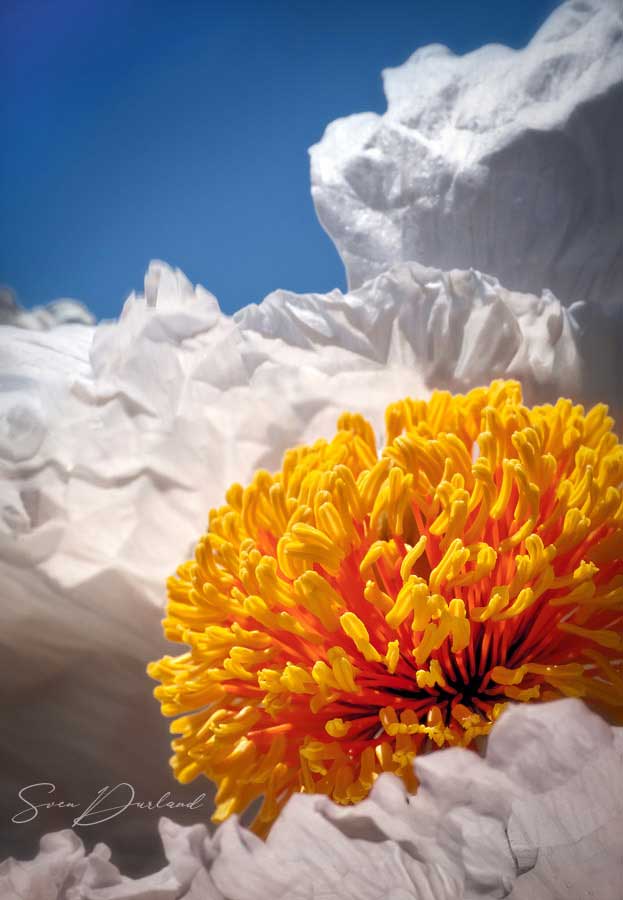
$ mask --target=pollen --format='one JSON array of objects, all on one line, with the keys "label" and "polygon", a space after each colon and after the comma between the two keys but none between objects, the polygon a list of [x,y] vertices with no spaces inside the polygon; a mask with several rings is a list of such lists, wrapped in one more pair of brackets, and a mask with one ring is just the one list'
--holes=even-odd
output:
[{"label": "pollen", "polygon": [[186,645],[185,653],[149,664],[164,715],[174,717],[171,768],[183,783],[202,775],[217,783],[215,822],[261,801],[253,828],[264,835],[292,792],[322,793],[345,805],[364,799],[380,772],[393,772],[415,791],[413,760],[418,753],[444,746],[467,746],[488,732],[506,704],[578,696],[612,721],[623,722],[623,452],[605,405],[585,409],[563,398],[555,404],[526,408],[519,384],[506,380],[458,396],[436,391],[429,401],[406,399],[386,410],[386,446],[379,452],[372,426],[357,414],[343,414],[334,438],[287,451],[280,473],[257,472],[250,486],[232,485],[224,506],[211,511],[208,528],[191,559],[168,582],[169,604],[163,626],[167,639]]}]

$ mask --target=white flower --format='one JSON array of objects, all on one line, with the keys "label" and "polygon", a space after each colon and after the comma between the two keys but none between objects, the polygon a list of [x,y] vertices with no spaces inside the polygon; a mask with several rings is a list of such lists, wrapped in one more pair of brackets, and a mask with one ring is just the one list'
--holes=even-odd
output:
[{"label": "white flower", "polygon": [[623,819],[623,729],[610,727],[577,700],[563,700],[543,706],[519,705],[507,711],[493,729],[484,758],[464,749],[443,750],[415,761],[421,785],[416,796],[408,796],[399,780],[388,774],[379,777],[369,798],[353,807],[339,807],[323,796],[293,795],[265,842],[241,827],[234,816],[209,837],[204,827],[181,828],[163,818],[160,831],[169,865],[161,871],[136,881],[119,875],[101,844],[89,856],[71,831],[45,837],[38,857],[31,863],[8,861],[0,867],[0,885],[7,900],[79,900],[147,900],[337,900],[475,900],[506,897],[546,900],[613,900],[623,871],[619,829]]}]

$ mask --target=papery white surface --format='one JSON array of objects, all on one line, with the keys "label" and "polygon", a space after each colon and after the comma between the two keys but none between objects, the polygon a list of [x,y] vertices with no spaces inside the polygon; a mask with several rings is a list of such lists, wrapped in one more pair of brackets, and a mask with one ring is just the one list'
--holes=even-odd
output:
[{"label": "papery white surface", "polygon": [[495,275],[509,288],[537,293],[547,288],[566,304],[580,299],[611,307],[620,303],[623,292],[623,259],[620,242],[623,225],[623,156],[621,152],[623,21],[620,0],[572,0],[558,7],[526,47],[519,51],[493,44],[459,57],[440,44],[418,49],[403,65],[383,72],[388,108],[385,114],[362,113],[334,121],[311,151],[312,193],[319,218],[336,245],[346,267],[350,286],[354,288],[398,262],[414,260],[443,268],[471,266]]},{"label": "papery white surface", "polygon": [[[4,900],[175,900],[185,894],[200,867],[207,865],[210,858],[205,856],[203,845],[207,835],[206,826],[198,825],[182,828],[164,818],[159,821],[158,829],[168,863],[164,869],[143,878],[135,879],[124,876],[112,862],[109,847],[98,843],[90,853],[86,852],[82,841],[69,829],[46,835],[41,840],[39,853],[33,861],[21,862],[11,858],[0,864],[0,897]],[[215,891],[203,894],[203,900],[221,900],[221,895]]]},{"label": "papery white surface", "polygon": [[[160,634],[165,578],[188,556],[205,526],[210,507],[221,504],[226,490],[233,481],[247,482],[258,467],[277,469],[286,448],[333,434],[338,414],[347,409],[368,415],[381,432],[385,405],[407,395],[426,396],[433,385],[462,390],[502,375],[521,378],[529,400],[580,392],[585,380],[570,314],[549,293],[539,297],[508,292],[495,279],[472,271],[446,273],[412,264],[400,265],[350,294],[296,295],[281,290],[230,318],[222,314],[214,297],[201,287],[193,288],[182,273],[155,262],[146,275],[144,296],[130,296],[119,321],[95,327],[61,326],[47,332],[0,328],[0,471],[2,475],[0,530],[0,575],[5,601],[0,609],[0,693],[13,727],[0,735],[0,749],[9,761],[3,774],[5,796],[15,798],[18,788],[44,779],[85,799],[101,787],[131,780],[140,796],[156,800],[171,784],[167,727],[151,695],[153,685],[144,673],[145,662],[171,650]],[[144,816],[140,821],[148,840],[152,823]]]},{"label": "papery white surface", "polygon": [[[40,855],[30,863],[5,862],[0,868],[0,887],[19,887],[19,900],[126,900],[141,897],[157,900],[340,900],[466,900],[507,897],[546,900],[614,900],[623,874],[623,853],[617,829],[623,818],[623,729],[610,727],[576,699],[545,704],[516,706],[506,711],[491,733],[484,759],[471,751],[456,748],[439,751],[415,761],[420,787],[415,796],[408,796],[401,781],[389,774],[379,777],[368,799],[352,807],[339,807],[323,796],[293,795],[264,843],[239,825],[235,817],[226,822],[210,837],[202,826],[183,828],[163,819],[159,827],[169,865],[156,874],[136,881],[120,876],[101,846],[88,856],[71,831],[45,837]],[[44,894],[45,877],[55,886]]]},{"label": "papery white surface", "polygon": [[10,288],[0,285],[0,325],[11,325],[32,330],[48,330],[62,324],[80,324],[91,325],[95,324],[95,318],[85,305],[77,300],[69,299],[59,299],[45,305],[28,308],[24,308],[18,303],[14,293]]}]

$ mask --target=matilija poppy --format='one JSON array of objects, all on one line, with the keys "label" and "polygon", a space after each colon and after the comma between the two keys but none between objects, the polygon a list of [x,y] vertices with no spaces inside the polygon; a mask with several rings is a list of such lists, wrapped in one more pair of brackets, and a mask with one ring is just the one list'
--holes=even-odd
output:
[{"label": "matilija poppy", "polygon": [[[508,290],[488,275],[404,263],[342,296],[275,294],[229,319],[210,294],[160,263],[149,266],[143,297],[131,296],[118,323],[74,325],[69,308],[17,320],[52,331],[0,330],[0,463],[3,475],[0,538],[3,713],[11,725],[1,734],[3,801],[29,782],[52,779],[74,799],[90,798],[100,785],[132,780],[140,797],[155,798],[171,786],[166,736],[143,668],[166,649],[160,633],[165,578],[191,551],[210,507],[218,508],[196,559],[174,580],[166,633],[192,647],[185,660],[156,664],[165,713],[180,713],[174,766],[185,781],[200,770],[219,782],[218,818],[233,812],[211,838],[205,828],[160,824],[169,867],[138,882],[120,875],[101,844],[87,857],[77,835],[67,831],[44,837],[37,860],[0,866],[0,889],[11,898],[308,898],[503,897],[590,895],[610,900],[620,884],[620,733],[574,699],[538,704],[564,694],[582,696],[603,713],[616,716],[619,702],[620,510],[613,501],[620,456],[602,401],[618,416],[616,337],[598,308],[563,307],[547,290],[540,297]],[[535,265],[533,223],[544,218],[525,214],[525,191],[489,191],[486,203],[465,204],[460,184],[482,191],[485,169],[508,185],[509,156],[488,151],[473,176],[462,154],[460,178],[447,180],[459,217],[444,203],[442,221],[459,235],[467,266],[477,245],[501,272],[513,267],[510,287],[552,285],[569,267],[570,227],[555,180],[546,245],[554,251],[547,272]],[[621,32],[589,4],[570,4],[542,34],[549,61],[509,94],[555,114],[556,173],[584,172],[589,121],[612,120],[568,102],[581,72],[588,95],[611,100],[597,62],[612,60]],[[429,203],[421,203],[421,166],[380,157],[365,138],[360,159],[344,168],[349,193],[378,208],[377,174],[400,219],[389,235],[393,260],[414,257],[408,234],[431,236]],[[600,166],[578,220],[591,265],[573,252],[573,299],[606,284],[611,301],[618,282],[600,231],[613,211]],[[105,837],[121,867],[154,871],[155,823],[142,812],[88,831],[91,840]],[[25,831],[8,826],[8,852],[32,855],[39,834],[68,822],[58,810]],[[375,217],[368,208],[359,229],[347,228],[349,249],[385,268],[365,230]],[[242,828],[236,812],[260,793],[268,799],[256,824],[266,841]],[[452,116],[449,145],[462,147],[466,123],[476,140],[481,117]],[[537,158],[538,185],[544,177],[539,154],[526,153],[521,130],[513,174]],[[460,746],[490,729],[485,758]],[[438,210],[441,185],[436,165],[426,167]],[[379,132],[378,147],[391,155],[395,128]],[[495,378],[522,382],[525,410],[515,384],[484,388]],[[391,412],[383,439],[383,409],[409,396]],[[581,167],[566,165],[575,140]],[[492,232],[504,258],[489,254]],[[399,189],[415,183],[417,203]],[[513,242],[517,224],[529,245]],[[562,107],[555,95],[571,84]],[[489,197],[504,216],[490,216]]]},{"label": "matilija poppy", "polygon": [[[129,298],[119,321],[96,326],[66,325],[43,333],[10,327],[0,329],[0,364],[3,381],[0,449],[3,474],[0,544],[2,643],[0,693],[13,727],[1,733],[3,797],[15,798],[20,787],[43,780],[55,783],[60,797],[90,798],[100,787],[131,781],[139,797],[156,799],[173,784],[167,762],[167,738],[144,666],[167,650],[160,625],[167,577],[192,551],[210,508],[221,504],[232,482],[249,483],[257,469],[276,471],[287,448],[332,436],[339,414],[348,409],[367,417],[380,434],[387,403],[405,396],[427,398],[433,385],[460,391],[503,376],[520,378],[529,401],[552,400],[568,391],[579,397],[586,383],[571,316],[550,294],[539,297],[509,292],[493,279],[475,272],[446,273],[413,264],[399,266],[352,293],[299,296],[280,291],[231,318],[223,315],[213,297],[161,263],[147,272],[144,296]],[[149,854],[155,832],[148,816],[128,814],[95,835],[112,843],[117,854],[137,841],[135,855]],[[32,853],[40,831],[10,828],[10,852]],[[57,809],[46,818],[48,826],[60,827],[67,821]],[[178,799],[193,800],[197,790],[176,788]]]},{"label": "matilija poppy", "polygon": [[[221,315],[213,298],[161,264],[149,268],[144,298],[130,298],[120,321],[96,327],[66,326],[45,333],[3,328],[4,410],[2,452],[5,472],[2,549],[4,690],[9,689],[12,729],[3,731],[5,798],[15,797],[20,786],[48,779],[77,789],[79,800],[105,784],[132,780],[141,796],[155,798],[168,788],[166,735],[152,700],[144,664],[163,650],[158,637],[164,579],[185,556],[204,527],[205,511],[220,504],[233,480],[252,482],[256,469],[278,470],[286,450],[324,437],[327,454],[352,437],[361,453],[377,453],[376,441],[358,416],[365,415],[380,435],[383,408],[407,394],[416,400],[393,409],[387,439],[397,441],[398,409],[413,420],[435,382],[457,392],[482,383],[490,376],[520,378],[530,404],[585,392],[586,369],[577,351],[572,317],[549,294],[539,298],[505,291],[495,280],[476,273],[445,273],[406,263],[347,295],[297,297],[282,292],[230,319]],[[438,857],[423,867],[401,859],[405,835],[368,826],[359,848],[362,804],[384,796],[391,774],[379,776],[371,800],[342,808],[347,818],[334,835],[337,812],[330,799],[295,797],[274,826],[264,850],[230,818],[211,843],[192,833],[196,885],[220,883],[220,887],[194,887],[195,896],[253,896],[233,880],[239,876],[263,898],[272,891],[268,870],[283,865],[282,895],[289,898],[296,874],[285,835],[297,819],[302,841],[315,848],[298,871],[303,881],[317,867],[315,882],[340,897],[339,877],[352,879],[357,897],[363,855],[389,872],[400,856],[395,891],[416,884],[440,897],[457,895],[456,884],[471,883],[471,868],[483,866],[499,894],[500,860],[447,866],[463,837],[447,831]],[[7,862],[2,873],[29,898],[48,885],[51,858],[91,884],[116,884],[102,850],[85,866],[76,837],[50,837],[32,867]],[[125,867],[141,857],[153,871],[155,824],[143,813],[88,832],[113,844],[115,860]],[[31,855],[48,821],[42,819],[39,831],[9,829],[10,848],[21,857]],[[421,740],[407,732],[413,723],[387,721],[389,744]],[[185,866],[189,853],[168,836],[173,868]],[[533,763],[534,776],[555,785],[554,764]],[[162,888],[161,897],[182,896],[189,879]],[[332,442],[336,420],[345,407],[356,413],[342,420],[341,437]],[[474,798],[457,817],[466,824],[475,816]],[[598,410],[589,422],[608,432],[608,418]],[[516,386],[501,389],[500,398],[519,399]],[[264,474],[254,483],[258,498],[269,484]],[[386,561],[383,553],[372,564],[370,581]],[[354,654],[359,652],[339,623],[339,633]],[[415,857],[420,841],[409,819]],[[508,803],[500,797],[497,814],[507,815]],[[397,626],[411,636],[412,620]],[[425,552],[410,573],[417,578]],[[529,687],[540,673],[525,672]],[[592,502],[599,475],[586,496]],[[316,783],[325,776],[309,769]],[[612,656],[596,645],[602,660]]]},{"label": "matilija poppy", "polygon": [[[131,780],[139,798],[156,798],[174,785],[167,767],[167,739],[143,667],[166,649],[159,635],[165,578],[192,549],[210,508],[221,504],[232,481],[250,482],[256,469],[277,470],[286,449],[334,435],[335,423],[344,408],[366,416],[380,435],[383,409],[398,397],[428,398],[431,385],[444,385],[456,393],[496,377],[519,377],[530,402],[552,400],[568,391],[580,397],[587,382],[570,315],[550,294],[540,298],[508,292],[493,279],[473,272],[445,273],[410,264],[397,267],[352,294],[302,297],[281,292],[231,318],[222,315],[212,295],[191,287],[183,276],[158,263],[148,270],[144,297],[131,297],[119,322],[92,327],[67,325],[48,332],[1,329],[3,381],[2,469],[10,476],[3,484],[2,584],[3,704],[14,726],[0,736],[7,764],[1,773],[11,816],[19,787],[43,780],[55,782],[65,798],[88,799],[102,786]],[[88,837],[108,841],[122,867],[144,860],[143,871],[153,869],[155,825],[145,813],[128,814],[107,825],[94,827]],[[33,853],[40,834],[69,821],[57,810],[27,829],[10,827],[8,850],[23,858]],[[198,791],[191,785],[179,799],[192,799]],[[205,820],[210,811],[203,809],[194,816]]]},{"label": "matilija poppy", "polygon": [[436,391],[428,402],[409,399],[387,407],[386,446],[379,455],[372,427],[360,415],[342,415],[335,438],[288,451],[278,474],[260,471],[249,486],[232,485],[225,505],[211,512],[209,528],[189,560],[168,583],[170,600],[164,626],[167,637],[188,644],[187,653],[151,664],[149,673],[163,683],[155,692],[166,715],[176,715],[173,770],[184,783],[203,773],[218,783],[216,822],[264,797],[255,828],[263,834],[293,792],[324,793],[343,805],[362,800],[382,772],[398,773],[414,791],[413,758],[429,744],[467,746],[488,732],[508,701],[534,701],[577,695],[619,721],[623,704],[623,496],[623,453],[604,405],[586,411],[567,400],[528,409],[516,382],[497,382],[462,396]]}]

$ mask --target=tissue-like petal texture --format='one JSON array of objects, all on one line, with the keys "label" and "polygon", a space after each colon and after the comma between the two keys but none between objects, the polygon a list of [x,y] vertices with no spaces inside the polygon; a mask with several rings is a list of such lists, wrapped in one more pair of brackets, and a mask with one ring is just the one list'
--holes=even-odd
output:
[{"label": "tissue-like petal texture", "polygon": [[[46,835],[40,841],[40,852],[34,860],[25,863],[10,859],[0,864],[0,895],[3,900],[176,900],[186,893],[200,868],[204,873],[210,859],[202,851],[207,829],[200,825],[183,828],[164,818],[159,822],[159,831],[168,865],[156,873],[137,879],[121,875],[118,868],[110,862],[110,849],[103,844],[99,844],[87,855],[82,842],[70,829]],[[222,900],[222,896],[214,888],[203,893],[202,900]]]},{"label": "tissue-like petal texture", "polygon": [[10,288],[0,286],[0,325],[12,325],[33,330],[47,330],[63,324],[82,324],[91,325],[95,323],[95,318],[83,303],[70,299],[59,299],[44,306],[40,306],[27,309],[20,305]]},{"label": "tissue-like petal texture", "polygon": [[[619,894],[623,872],[623,847],[621,841],[621,830],[623,826],[623,729],[616,729],[612,740],[603,726],[599,741],[592,740],[586,721],[580,740],[576,734],[564,749],[566,758],[547,791],[543,782],[543,794],[528,796],[514,804],[507,831],[511,851],[521,865],[535,860],[534,865],[516,884],[510,896],[514,900],[527,900],[536,896],[562,900],[572,897],[590,897],[596,900],[608,900]],[[561,779],[566,762],[566,781]]]},{"label": "tissue-like petal texture", "polygon": [[136,881],[120,876],[102,845],[86,858],[80,841],[68,831],[45,837],[39,856],[28,864],[9,860],[0,867],[0,887],[20,888],[19,900],[74,900],[66,885],[79,885],[88,900],[135,900],[142,898],[193,900],[336,900],[478,900],[503,897],[576,900],[589,896],[604,900],[617,896],[623,865],[618,828],[623,817],[623,779],[621,772],[623,729],[610,727],[575,699],[534,706],[523,705],[507,710],[493,729],[484,759],[472,751],[455,748],[418,758],[415,766],[421,785],[416,796],[408,796],[401,781],[389,774],[379,777],[369,798],[354,807],[337,807],[325,796],[294,795],[264,842],[242,827],[234,816],[209,837],[201,827],[183,828],[161,819],[160,831],[169,865],[156,874]]},{"label": "tissue-like petal texture", "polygon": [[[1,636],[0,694],[10,729],[2,730],[0,748],[6,759],[2,775],[10,816],[17,810],[16,789],[42,780],[57,785],[55,797],[87,804],[103,786],[131,782],[139,800],[155,800],[174,787],[176,799],[190,801],[205,787],[173,785],[168,767],[168,735],[144,671],[145,663],[168,650],[160,630],[165,579],[188,554],[204,527],[209,508],[220,504],[231,482],[247,482],[258,467],[276,469],[286,448],[333,433],[338,415],[346,408],[369,416],[378,429],[387,402],[409,395],[425,396],[432,385],[463,389],[505,374],[522,379],[528,400],[553,398],[582,389],[582,372],[570,316],[550,294],[538,297],[507,292],[495,279],[473,272],[442,272],[413,264],[401,265],[350,294],[296,295],[280,291],[231,318],[222,315],[213,296],[201,288],[193,289],[182,274],[156,262],[147,272],[144,297],[130,297],[119,322],[89,327],[64,325],[43,333],[8,327],[0,330],[0,465],[3,476],[0,524]],[[93,828],[93,835],[123,852],[131,835],[137,859],[153,841],[153,813],[137,812]],[[36,823],[9,829],[15,852],[33,845],[42,830],[72,824],[66,809],[42,811]],[[193,818],[209,817],[200,807]]]},{"label": "tissue-like petal texture", "polygon": [[498,45],[487,46],[459,58],[441,44],[418,49],[403,66],[383,72],[388,109],[382,117],[368,112],[336,121],[328,127],[320,143],[311,148],[312,193],[320,221],[334,241],[346,266],[350,287],[355,287],[400,261],[414,260],[443,268],[471,266],[495,275],[509,288],[537,293],[548,287],[566,304],[581,299],[611,306],[619,302],[623,289],[623,258],[619,244],[623,223],[623,164],[619,123],[623,114],[621,4],[616,0],[570,0],[556,10],[524,50],[517,51]]}]

